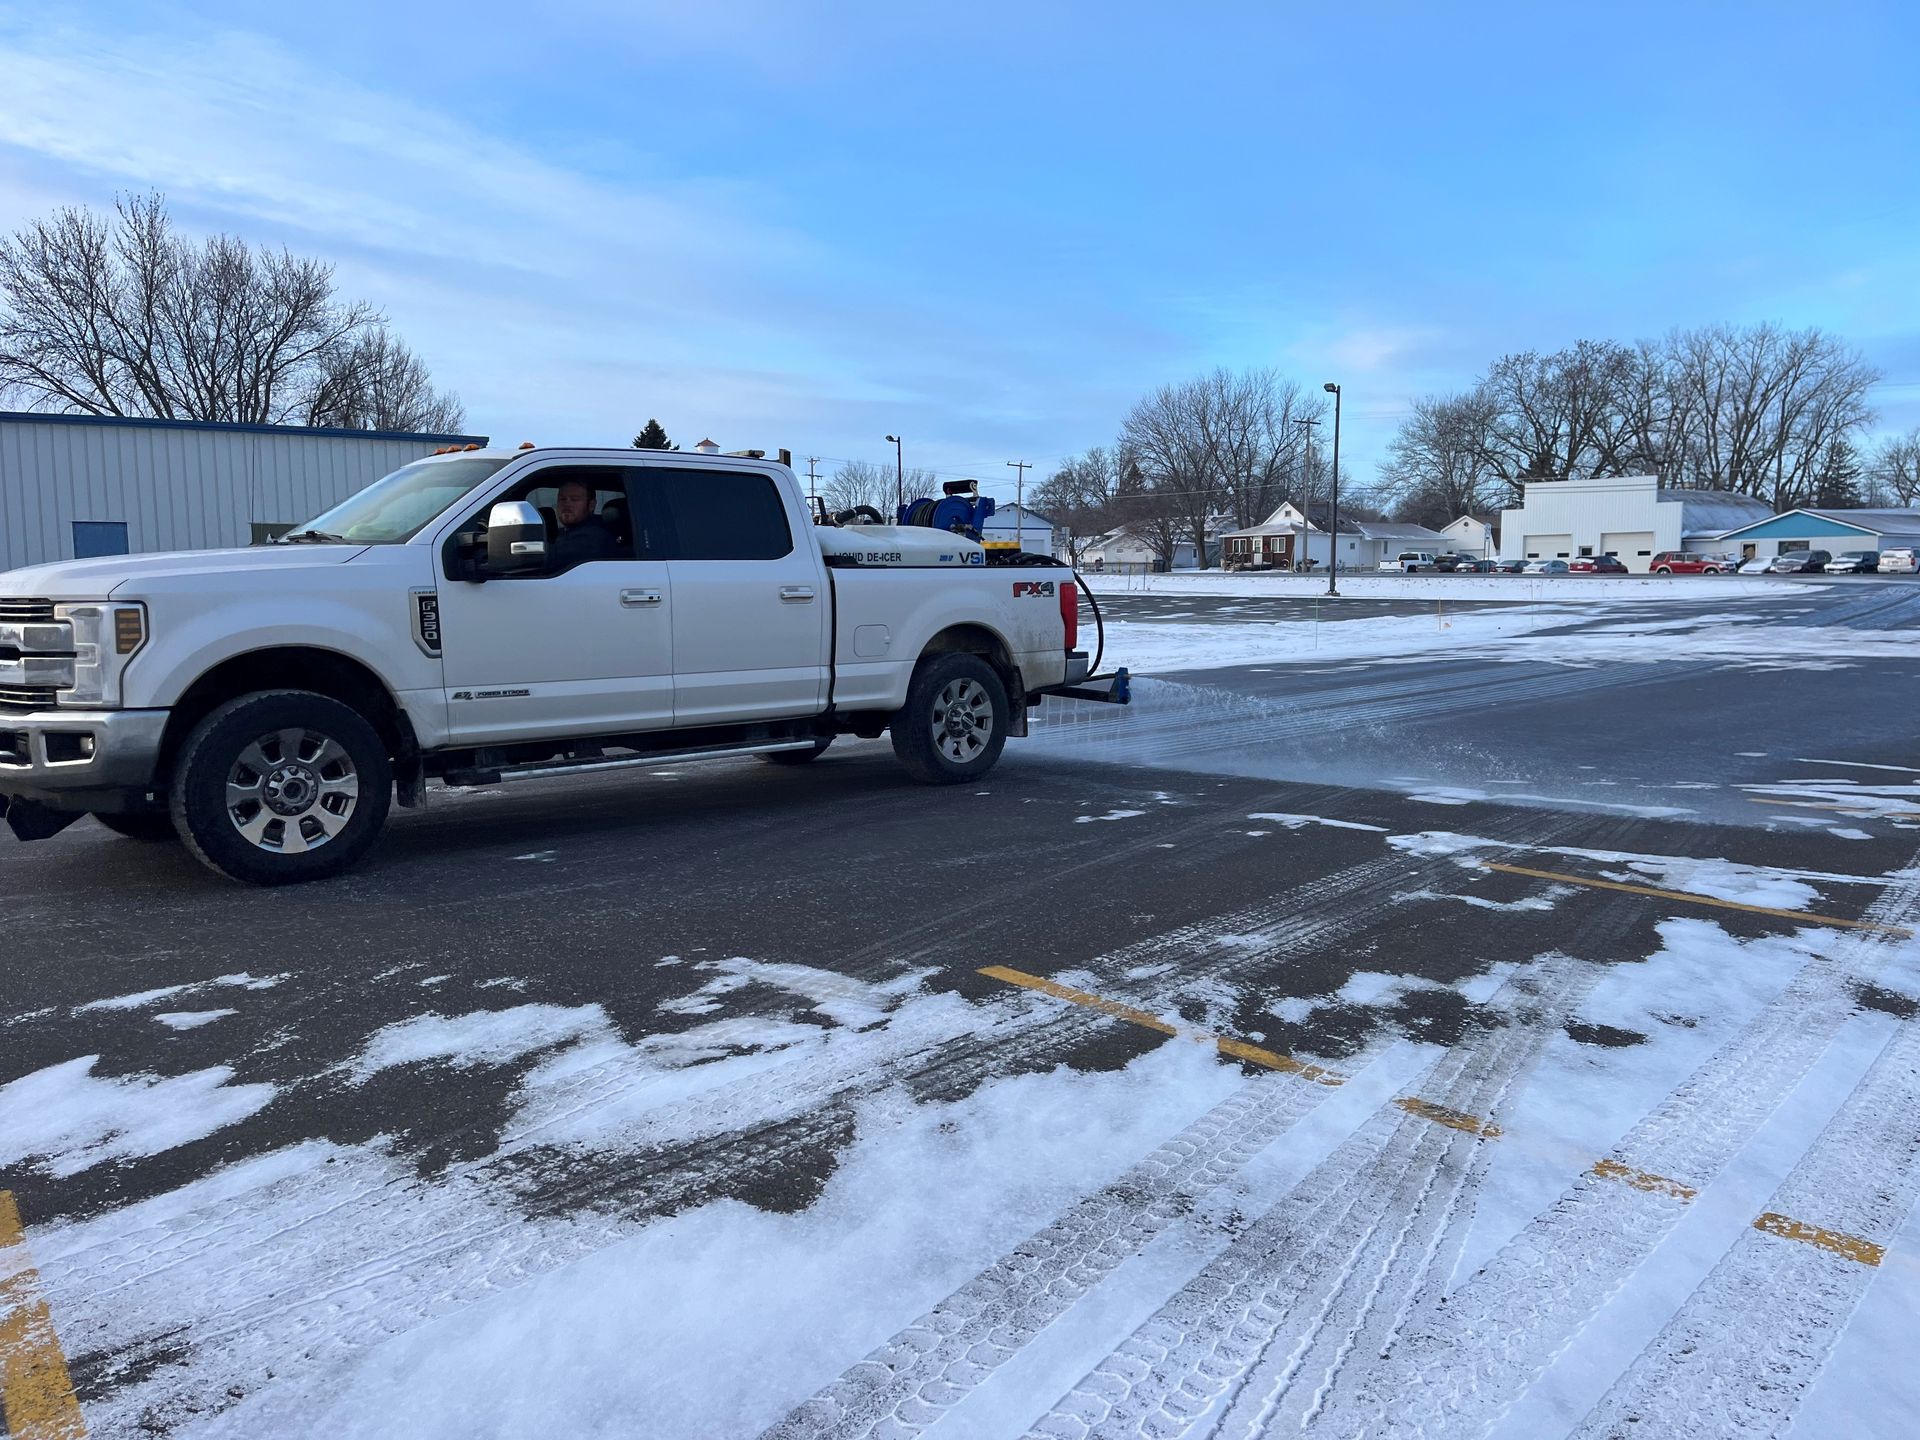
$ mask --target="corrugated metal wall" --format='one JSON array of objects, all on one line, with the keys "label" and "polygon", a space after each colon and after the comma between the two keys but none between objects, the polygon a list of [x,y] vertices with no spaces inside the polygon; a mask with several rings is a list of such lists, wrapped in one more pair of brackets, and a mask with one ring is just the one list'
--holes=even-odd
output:
[{"label": "corrugated metal wall", "polygon": [[0,570],[73,557],[74,521],[124,522],[131,552],[240,546],[250,543],[253,524],[287,525],[310,518],[381,476],[445,444],[483,437],[411,436],[286,428],[82,419],[0,413]]}]

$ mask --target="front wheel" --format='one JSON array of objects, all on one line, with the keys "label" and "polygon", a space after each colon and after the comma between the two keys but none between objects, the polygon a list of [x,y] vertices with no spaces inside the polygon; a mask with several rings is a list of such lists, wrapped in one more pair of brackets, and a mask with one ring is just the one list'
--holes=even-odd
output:
[{"label": "front wheel", "polygon": [[[1654,574],[1669,576],[1674,573],[1670,567],[1663,566],[1655,568]],[[1704,573],[1715,573],[1709,570]]]},{"label": "front wheel", "polygon": [[1000,676],[984,659],[969,653],[948,653],[924,659],[914,673],[903,708],[892,718],[890,729],[895,755],[915,778],[926,784],[955,784],[979,779],[992,769],[1003,749],[1009,726],[1009,701]]},{"label": "front wheel", "polygon": [[362,857],[380,836],[392,798],[392,769],[384,743],[369,721],[346,704],[316,693],[287,690],[247,694],[218,707],[196,726],[177,755],[170,800],[174,825],[198,859],[228,878],[261,886],[296,883],[338,875]]}]

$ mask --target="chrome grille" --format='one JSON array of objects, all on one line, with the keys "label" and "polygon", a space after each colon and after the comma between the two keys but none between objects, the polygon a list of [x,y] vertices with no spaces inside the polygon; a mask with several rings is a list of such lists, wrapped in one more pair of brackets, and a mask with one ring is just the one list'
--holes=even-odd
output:
[{"label": "chrome grille", "polygon": [[51,599],[29,598],[0,598],[0,622],[51,622],[54,618],[54,603]]},{"label": "chrome grille", "polygon": [[0,710],[36,710],[52,708],[56,705],[57,692],[53,687],[0,686]]}]

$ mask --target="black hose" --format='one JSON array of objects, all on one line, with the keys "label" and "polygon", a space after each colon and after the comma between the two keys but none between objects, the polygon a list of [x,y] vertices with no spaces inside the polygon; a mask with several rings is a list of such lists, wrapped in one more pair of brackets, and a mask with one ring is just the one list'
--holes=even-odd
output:
[{"label": "black hose", "polygon": [[1099,606],[1090,588],[1076,569],[1074,573],[1074,580],[1088,600],[1095,620],[1097,641],[1095,655],[1089,670],[1088,680],[1097,678],[1101,661],[1104,655],[1104,625]]}]

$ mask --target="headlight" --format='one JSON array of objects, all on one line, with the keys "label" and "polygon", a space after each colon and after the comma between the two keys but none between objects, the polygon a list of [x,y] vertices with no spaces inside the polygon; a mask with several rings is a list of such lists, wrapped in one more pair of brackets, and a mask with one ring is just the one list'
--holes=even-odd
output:
[{"label": "headlight", "polygon": [[76,705],[115,704],[119,702],[121,673],[130,657],[141,648],[147,635],[144,606],[86,602],[55,606],[55,619],[67,622],[72,627],[75,656],[73,685],[62,690],[60,700]]}]

